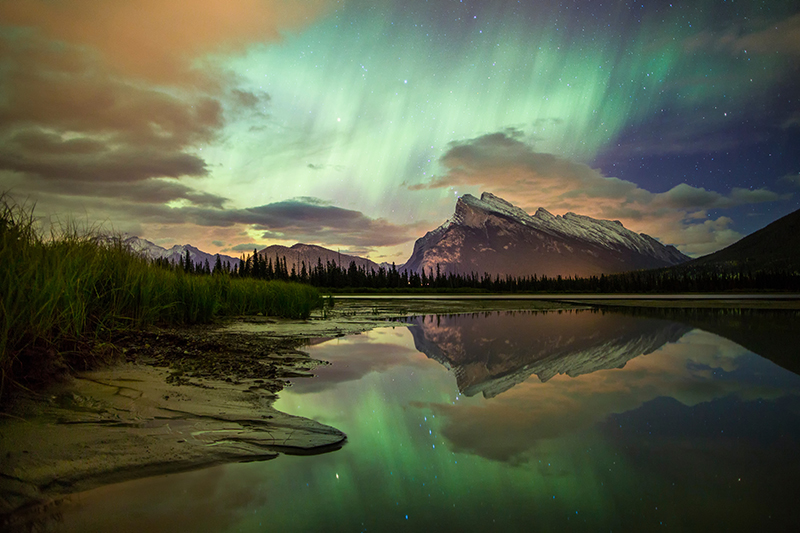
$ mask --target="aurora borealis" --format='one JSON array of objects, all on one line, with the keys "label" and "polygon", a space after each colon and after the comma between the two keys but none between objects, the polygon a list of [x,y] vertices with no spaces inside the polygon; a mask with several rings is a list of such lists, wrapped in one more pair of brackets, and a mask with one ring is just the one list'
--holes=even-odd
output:
[{"label": "aurora borealis", "polygon": [[306,1],[251,0],[234,4],[213,0],[185,4],[171,1],[133,0],[129,2],[10,0],[0,3],[0,189],[36,203],[39,216],[84,219],[164,245],[189,242],[209,252],[239,253],[260,246],[304,242],[357,253],[378,261],[406,261],[415,239],[451,216],[456,196],[488,190],[531,212],[541,206],[556,214],[572,211],[598,218],[618,219],[630,229],[645,232],[694,256],[714,251],[798,208],[800,181],[800,6],[790,2],[721,1],[677,2],[537,2],[448,0]]}]

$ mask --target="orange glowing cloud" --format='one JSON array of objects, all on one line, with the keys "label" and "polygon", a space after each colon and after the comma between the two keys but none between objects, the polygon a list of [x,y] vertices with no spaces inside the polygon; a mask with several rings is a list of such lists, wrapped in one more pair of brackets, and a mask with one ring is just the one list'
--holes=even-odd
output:
[{"label": "orange glowing cloud", "polygon": [[54,2],[39,0],[12,0],[0,3],[0,17],[4,24],[35,28],[51,39],[89,47],[101,55],[105,62],[123,74],[160,82],[172,82],[184,76],[191,61],[198,56],[209,52],[238,50],[252,42],[275,41],[282,32],[306,24],[324,9],[325,0],[305,0],[290,2],[275,0],[244,0],[233,2],[221,0],[202,0],[189,3],[172,0],[128,0],[121,2],[98,0],[73,0],[69,2]]}]

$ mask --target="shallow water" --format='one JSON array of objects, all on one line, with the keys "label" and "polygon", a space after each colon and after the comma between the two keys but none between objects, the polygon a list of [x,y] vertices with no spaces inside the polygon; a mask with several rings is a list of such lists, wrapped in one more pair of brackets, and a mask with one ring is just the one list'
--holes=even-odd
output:
[{"label": "shallow water", "polygon": [[[363,334],[334,339],[308,348],[312,357],[332,362],[280,393],[276,408],[337,427],[348,434],[348,442],[340,451],[309,457],[282,456],[273,461],[222,466],[191,473],[145,479],[97,489],[71,497],[59,507],[60,521],[47,526],[60,531],[516,531],[783,530],[797,523],[795,486],[800,472],[800,376],[749,350],[796,352],[795,314],[751,313],[679,320],[584,311],[555,313],[509,312],[415,318]],[[694,326],[701,323],[713,331],[736,331],[741,345]],[[740,338],[749,328],[751,343]]]}]

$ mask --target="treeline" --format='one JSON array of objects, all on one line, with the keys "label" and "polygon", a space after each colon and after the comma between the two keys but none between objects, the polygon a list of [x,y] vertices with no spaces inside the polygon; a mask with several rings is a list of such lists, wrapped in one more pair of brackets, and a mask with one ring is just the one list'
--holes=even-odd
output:
[{"label": "treeline", "polygon": [[263,257],[255,249],[252,255],[244,256],[232,267],[221,262],[218,255],[213,271],[207,261],[203,265],[193,263],[188,253],[176,264],[162,264],[188,272],[207,273],[224,273],[231,276],[269,280],[293,281],[333,290],[414,290],[479,291],[503,293],[528,292],[638,293],[717,292],[742,291],[800,291],[800,273],[777,269],[756,271],[731,268],[700,268],[678,267],[585,277],[575,276],[505,276],[473,273],[467,274],[443,273],[440,266],[421,273],[399,270],[393,263],[390,268],[367,269],[351,261],[347,267],[337,265],[333,260],[323,264],[320,258],[315,265],[302,264],[289,266],[285,256]]}]

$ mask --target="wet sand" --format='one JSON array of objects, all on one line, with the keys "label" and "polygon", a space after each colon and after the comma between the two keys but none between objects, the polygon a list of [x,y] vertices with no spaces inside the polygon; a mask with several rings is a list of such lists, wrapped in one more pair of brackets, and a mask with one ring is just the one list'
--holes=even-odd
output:
[{"label": "wet sand", "polygon": [[[310,420],[281,413],[271,406],[289,378],[312,376],[313,368],[326,362],[311,359],[302,348],[326,339],[365,331],[394,319],[418,313],[454,313],[527,308],[527,304],[500,302],[455,302],[337,302],[336,307],[308,320],[288,320],[265,317],[249,317],[220,322],[211,326],[131,332],[113,340],[120,353],[116,364],[102,369],[75,373],[68,379],[39,392],[20,395],[5,410],[0,422],[0,525],[8,527],[41,513],[64,496],[108,484],[149,476],[193,470],[228,462],[269,460],[281,454],[317,454],[337,449],[346,443],[346,436],[337,429]],[[563,305],[536,304],[537,308],[564,307]]]}]

